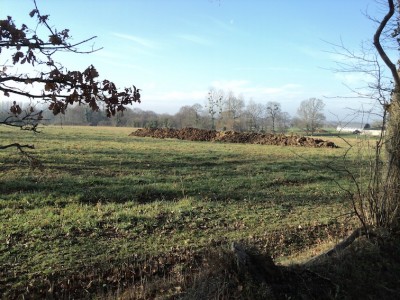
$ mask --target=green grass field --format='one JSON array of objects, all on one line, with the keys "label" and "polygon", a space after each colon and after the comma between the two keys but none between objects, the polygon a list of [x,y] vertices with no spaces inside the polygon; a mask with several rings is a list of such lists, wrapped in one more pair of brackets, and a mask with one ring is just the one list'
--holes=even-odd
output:
[{"label": "green grass field", "polygon": [[[346,228],[351,205],[347,195],[337,184],[348,186],[348,180],[342,173],[329,170],[326,165],[343,163],[341,157],[346,149],[307,148],[162,140],[127,136],[134,130],[127,128],[83,127],[46,127],[38,134],[0,127],[1,144],[15,142],[36,144],[34,155],[43,164],[43,168],[32,169],[15,148],[0,151],[0,288],[0,294],[7,298],[25,295],[43,295],[56,292],[65,295],[78,291],[82,293],[109,292],[116,288],[154,275],[164,276],[185,260],[183,253],[194,253],[203,249],[239,240],[253,243],[271,253],[276,261],[284,261],[325,242],[334,242],[341,228]],[[348,154],[345,163],[348,168],[355,168],[361,162],[356,152]],[[330,139],[342,146],[346,145],[339,139]],[[171,258],[168,264],[159,261]]]}]

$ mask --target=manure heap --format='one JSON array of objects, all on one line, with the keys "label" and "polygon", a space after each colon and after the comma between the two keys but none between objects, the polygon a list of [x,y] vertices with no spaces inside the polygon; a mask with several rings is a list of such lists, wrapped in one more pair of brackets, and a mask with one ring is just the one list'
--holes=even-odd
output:
[{"label": "manure heap", "polygon": [[160,138],[161,139],[168,138],[195,141],[206,141],[215,142],[236,143],[258,144],[267,145],[294,146],[313,147],[318,147],[339,148],[336,144],[330,141],[326,141],[321,139],[292,135],[288,136],[281,134],[244,133],[232,131],[222,131],[208,130],[193,128],[174,129],[166,128],[142,128],[144,129],[139,129],[131,133],[130,136]]}]

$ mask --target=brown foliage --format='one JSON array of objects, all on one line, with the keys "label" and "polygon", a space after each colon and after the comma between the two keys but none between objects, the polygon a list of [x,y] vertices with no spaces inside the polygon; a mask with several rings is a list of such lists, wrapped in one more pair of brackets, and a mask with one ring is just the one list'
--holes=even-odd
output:
[{"label": "brown foliage", "polygon": [[[34,0],[35,9],[30,12],[30,17],[36,17],[37,25],[35,29],[28,28],[25,24],[18,28],[11,16],[4,20],[0,20],[0,54],[3,49],[8,49],[10,54],[13,65],[29,63],[32,67],[38,65],[47,66],[48,72],[44,71],[37,75],[31,75],[36,72],[13,75],[9,69],[13,69],[3,65],[0,74],[0,90],[7,96],[24,96],[31,99],[42,99],[48,104],[48,108],[55,114],[64,113],[68,106],[74,104],[86,104],[93,110],[99,110],[98,101],[103,102],[108,116],[114,116],[117,111],[125,111],[125,106],[140,101],[140,90],[134,86],[120,90],[114,83],[107,79],[99,80],[99,74],[96,68],[92,65],[81,71],[68,71],[59,63],[54,62],[52,58],[53,54],[59,51],[66,51],[76,53],[90,53],[100,49],[95,49],[85,52],[78,51],[78,46],[95,38],[93,37],[74,44],[69,43],[69,29],[58,31],[48,24],[49,15],[41,15]],[[17,87],[21,85],[34,84],[42,87],[42,92],[37,92],[26,87],[22,89]],[[42,27],[48,31],[48,40],[39,36],[37,30]],[[23,112],[15,104],[12,108],[12,113],[17,116]]]},{"label": "brown foliage", "polygon": [[[0,91],[7,97],[24,97],[31,100],[30,107],[24,109],[14,101],[9,110],[11,114],[0,121],[0,125],[16,127],[26,130],[37,131],[37,126],[43,118],[42,111],[34,110],[35,102],[40,100],[48,105],[48,109],[55,115],[64,114],[69,104],[87,105],[94,111],[99,110],[99,102],[103,102],[108,117],[114,116],[118,112],[122,112],[134,102],[140,103],[140,90],[134,86],[122,89],[118,89],[114,83],[106,79],[100,81],[97,69],[92,65],[81,71],[69,71],[60,63],[53,61],[52,57],[56,52],[63,51],[75,53],[91,53],[101,49],[93,49],[83,52],[78,49],[79,46],[95,38],[95,36],[74,44],[70,43],[69,29],[58,30],[48,24],[49,16],[40,13],[35,0],[33,0],[35,8],[28,14],[32,18],[36,18],[36,28],[30,28],[24,24],[18,27],[11,16],[0,21],[0,53],[3,59],[9,54],[13,65],[7,65],[7,60],[0,67]],[[24,64],[32,68],[25,73],[19,73],[15,66]],[[36,72],[37,64],[41,66],[41,73]],[[16,147],[23,153],[22,147]],[[5,145],[3,149],[10,147],[10,145]],[[11,145],[19,145],[17,142]]]}]

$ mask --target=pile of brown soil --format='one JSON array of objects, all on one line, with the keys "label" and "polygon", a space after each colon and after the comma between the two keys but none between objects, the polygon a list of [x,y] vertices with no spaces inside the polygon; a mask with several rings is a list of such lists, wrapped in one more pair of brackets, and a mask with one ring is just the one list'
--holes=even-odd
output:
[{"label": "pile of brown soil", "polygon": [[130,136],[161,138],[161,139],[168,138],[195,141],[210,141],[232,143],[243,143],[269,145],[292,146],[317,147],[339,148],[338,146],[332,142],[308,137],[292,135],[288,136],[281,134],[244,133],[231,131],[224,131],[206,130],[194,128],[173,129],[163,128],[142,128],[144,129],[139,129],[131,133]]},{"label": "pile of brown soil", "polygon": [[186,128],[178,130],[177,129],[161,128],[143,128],[135,131],[130,134],[130,136],[149,137],[164,139],[165,138],[171,138],[184,140],[199,141],[214,141],[218,133],[214,130],[205,130],[193,128]]}]

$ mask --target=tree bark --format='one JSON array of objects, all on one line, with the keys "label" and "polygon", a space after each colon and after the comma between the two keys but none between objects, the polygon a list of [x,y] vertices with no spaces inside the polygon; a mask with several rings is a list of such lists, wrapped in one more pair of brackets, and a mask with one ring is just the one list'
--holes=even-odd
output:
[{"label": "tree bark", "polygon": [[386,142],[387,164],[387,170],[383,188],[384,194],[381,200],[380,207],[378,207],[379,214],[376,215],[376,222],[385,226],[393,228],[398,226],[400,195],[400,95],[399,86],[396,85],[392,95],[391,103],[388,108],[388,119],[386,131]]},{"label": "tree bark", "polygon": [[399,6],[395,7],[394,0],[388,0],[388,6],[389,10],[382,20],[378,27],[374,36],[373,43],[379,55],[389,69],[392,75],[394,84],[390,104],[383,108],[387,109],[388,117],[386,132],[385,144],[387,156],[387,166],[386,175],[382,182],[383,182],[382,194],[379,202],[376,202],[375,213],[375,225],[391,228],[398,227],[400,195],[400,76],[395,64],[390,59],[383,48],[380,40],[382,33],[392,17],[394,16]]}]

